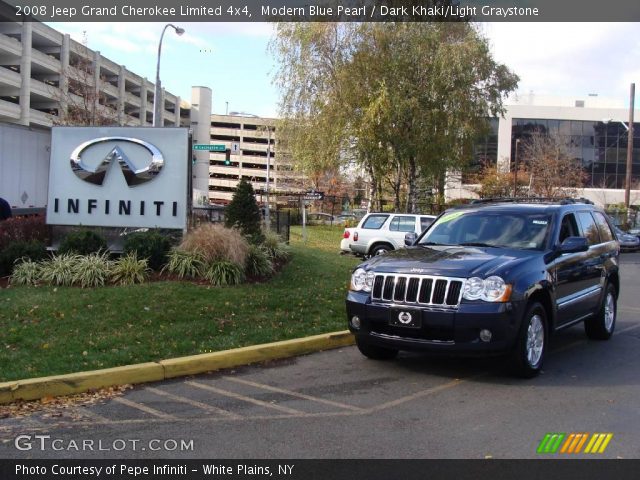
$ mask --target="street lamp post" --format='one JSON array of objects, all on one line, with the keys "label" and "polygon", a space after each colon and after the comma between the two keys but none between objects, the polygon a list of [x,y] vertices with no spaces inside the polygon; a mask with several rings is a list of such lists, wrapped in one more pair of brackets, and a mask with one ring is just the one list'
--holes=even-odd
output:
[{"label": "street lamp post", "polygon": [[174,29],[177,35],[182,35],[185,31],[184,29],[169,23],[164,26],[159,42],[158,47],[156,77],[154,92],[154,94],[153,127],[159,127],[164,125],[162,116],[163,112],[163,107],[161,99],[160,63],[162,43],[165,32],[168,27],[170,27]]},{"label": "street lamp post", "polygon": [[269,194],[270,172],[270,161],[271,139],[271,130],[270,126],[267,126],[268,136],[267,157],[266,180],[266,187],[265,185],[266,194],[265,222],[267,228],[270,228],[270,203]]}]

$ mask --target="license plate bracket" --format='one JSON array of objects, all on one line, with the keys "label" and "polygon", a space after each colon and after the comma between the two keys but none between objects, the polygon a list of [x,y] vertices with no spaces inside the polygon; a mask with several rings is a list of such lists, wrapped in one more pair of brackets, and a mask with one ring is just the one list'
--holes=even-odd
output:
[{"label": "license plate bracket", "polygon": [[407,309],[399,308],[392,308],[389,312],[389,325],[398,327],[418,329],[422,327],[422,315],[420,310],[405,308]]}]

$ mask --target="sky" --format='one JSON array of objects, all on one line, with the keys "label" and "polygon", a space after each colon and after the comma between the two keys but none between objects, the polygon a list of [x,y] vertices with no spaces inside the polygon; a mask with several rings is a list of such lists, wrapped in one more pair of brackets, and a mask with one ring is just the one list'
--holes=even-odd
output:
[{"label": "sky", "polygon": [[[518,91],[521,95],[529,94],[583,98],[590,94],[612,99],[622,107],[628,107],[630,82],[640,83],[640,23],[512,23],[479,23],[480,30],[487,36],[495,58],[520,76]],[[276,68],[275,60],[267,50],[273,31],[272,25],[265,23],[186,23],[177,25],[185,29],[185,34],[179,37],[169,28],[163,39],[160,76],[165,89],[190,102],[191,86],[209,86],[213,93],[212,113],[245,112],[260,116],[277,116],[278,92],[272,81]],[[155,78],[158,42],[164,23],[49,23],[55,29],[70,34],[77,42],[86,38],[87,46],[153,82]]]}]

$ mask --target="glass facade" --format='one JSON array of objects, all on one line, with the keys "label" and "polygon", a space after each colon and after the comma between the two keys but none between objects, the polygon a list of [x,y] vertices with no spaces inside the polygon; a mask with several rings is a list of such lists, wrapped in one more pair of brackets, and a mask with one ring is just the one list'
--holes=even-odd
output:
[{"label": "glass facade", "polygon": [[[512,123],[511,154],[512,164],[515,157],[515,144],[517,139],[521,139],[520,146],[535,132],[556,135],[565,140],[573,157],[581,161],[586,173],[585,187],[619,189],[625,189],[628,132],[624,125],[617,121],[610,121],[606,123],[599,121],[556,120],[546,119],[523,119],[513,118]],[[632,188],[640,188],[640,123],[634,123],[634,149],[632,159],[632,177],[631,184]]]},{"label": "glass facade", "polygon": [[462,178],[462,183],[474,183],[475,177],[485,165],[491,164],[495,165],[497,161],[498,143],[498,132],[499,118],[487,118],[489,125],[489,130],[487,134],[477,140],[473,147],[473,156],[468,166],[463,173]]}]

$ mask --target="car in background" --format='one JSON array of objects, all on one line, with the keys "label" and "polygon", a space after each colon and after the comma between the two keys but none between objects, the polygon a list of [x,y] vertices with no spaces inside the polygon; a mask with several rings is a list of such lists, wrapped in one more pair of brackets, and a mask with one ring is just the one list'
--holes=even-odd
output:
[{"label": "car in background", "polygon": [[340,248],[342,253],[352,253],[358,256],[367,257],[379,255],[404,247],[404,241],[406,233],[421,234],[437,217],[433,215],[426,215],[391,213],[370,213],[361,220],[357,227],[345,229]]},{"label": "car in background", "polygon": [[323,213],[318,212],[314,213],[308,213],[306,216],[306,223],[309,225],[331,225],[336,224],[336,217],[327,213]]},{"label": "car in background", "polygon": [[634,235],[640,238],[640,228],[633,228],[628,231],[629,234]]},{"label": "car in background", "polygon": [[618,227],[616,225],[614,228],[621,250],[626,251],[635,251],[640,249],[640,238],[637,236],[630,233],[626,233]]},{"label": "car in background", "polygon": [[351,213],[342,213],[344,214],[337,215],[336,218],[336,223],[340,225],[346,226],[351,225],[355,225],[358,223],[359,219],[355,214]]}]

